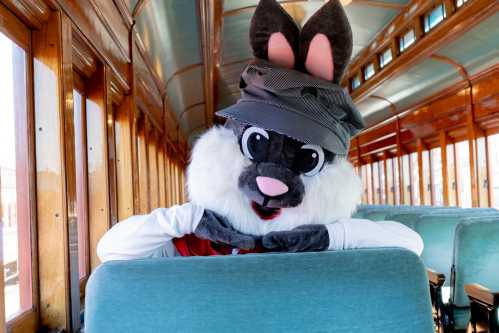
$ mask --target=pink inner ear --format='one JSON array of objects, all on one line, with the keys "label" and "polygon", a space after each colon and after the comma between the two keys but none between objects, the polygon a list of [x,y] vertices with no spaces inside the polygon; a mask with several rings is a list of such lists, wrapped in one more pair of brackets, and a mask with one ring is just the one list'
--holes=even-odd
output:
[{"label": "pink inner ear", "polygon": [[287,40],[283,34],[278,32],[272,34],[269,40],[268,45],[268,57],[271,62],[280,66],[290,69],[294,67],[295,59],[293,51]]},{"label": "pink inner ear", "polygon": [[334,63],[333,59],[332,46],[329,41],[327,37],[323,34],[320,33],[315,35],[310,44],[307,56],[305,65],[308,72],[314,76],[330,81],[332,81],[334,77]]}]

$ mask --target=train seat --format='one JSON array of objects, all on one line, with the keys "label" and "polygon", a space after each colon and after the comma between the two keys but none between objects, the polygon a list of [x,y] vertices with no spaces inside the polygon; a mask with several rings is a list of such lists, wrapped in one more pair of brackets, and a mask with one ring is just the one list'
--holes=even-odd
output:
[{"label": "train seat", "polygon": [[182,258],[108,262],[97,268],[88,281],[86,292],[85,332],[229,332],[281,331],[286,332],[408,332],[432,332],[433,326],[427,279],[423,264],[419,258],[411,252],[403,249],[383,248],[330,252]]},{"label": "train seat", "polygon": [[499,261],[499,216],[494,217],[485,217],[469,219],[460,223],[456,228],[453,252],[452,271],[452,278],[450,282],[450,299],[439,299],[439,301],[441,323],[444,328],[444,332],[452,332],[454,329],[459,330],[463,330],[467,328],[470,316],[469,308],[470,304],[469,299],[465,291],[465,285],[470,284],[478,284],[499,292],[499,267],[497,264]]},{"label": "train seat", "polygon": [[414,230],[419,233],[423,240],[424,244],[424,248],[421,257],[426,267],[445,275],[445,281],[444,285],[448,287],[452,263],[455,231],[458,224],[468,219],[477,217],[482,218],[499,214],[497,210],[485,208],[483,209],[476,208],[474,209],[464,209],[444,211],[435,211],[430,214],[425,215],[421,215],[414,225]]}]

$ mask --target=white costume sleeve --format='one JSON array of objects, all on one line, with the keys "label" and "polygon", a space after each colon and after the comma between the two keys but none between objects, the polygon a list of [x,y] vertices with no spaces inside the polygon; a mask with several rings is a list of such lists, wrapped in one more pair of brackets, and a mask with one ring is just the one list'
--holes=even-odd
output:
[{"label": "white costume sleeve", "polygon": [[422,240],[418,233],[400,223],[391,221],[373,221],[361,219],[340,219],[334,223],[327,225],[330,239],[329,250],[337,250],[376,247],[398,247],[405,248],[421,256],[424,245]]},{"label": "white costume sleeve", "polygon": [[204,209],[201,207],[191,203],[187,203],[180,206],[174,206],[170,208],[159,208],[155,210],[148,215],[143,215],[133,216],[117,224],[104,234],[97,246],[97,254],[102,262],[113,260],[127,260],[154,257],[172,256],[174,252],[174,248],[171,240],[194,232],[203,215]]}]

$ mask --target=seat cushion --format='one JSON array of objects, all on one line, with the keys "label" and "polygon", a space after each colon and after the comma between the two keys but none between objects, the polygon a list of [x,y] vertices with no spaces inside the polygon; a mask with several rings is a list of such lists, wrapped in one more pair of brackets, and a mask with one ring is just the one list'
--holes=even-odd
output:
[{"label": "seat cushion", "polygon": [[87,285],[85,321],[87,333],[106,332],[252,332],[258,331],[277,332],[410,332],[432,332],[431,308],[426,274],[420,259],[411,252],[400,249],[365,249],[344,251],[294,254],[277,254],[182,258],[108,262],[102,265],[92,274]]}]

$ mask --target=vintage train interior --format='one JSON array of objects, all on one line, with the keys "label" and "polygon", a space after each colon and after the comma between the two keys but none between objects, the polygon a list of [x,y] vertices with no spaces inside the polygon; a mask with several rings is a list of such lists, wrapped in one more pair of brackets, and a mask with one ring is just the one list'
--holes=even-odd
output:
[{"label": "vintage train interior", "polygon": [[[197,186],[188,179],[200,174],[197,168],[188,169],[195,145],[212,126],[223,126],[226,120],[214,113],[235,104],[246,84],[240,75],[254,58],[250,44],[250,25],[259,0],[0,0],[0,332],[18,333],[53,332],[396,332],[499,332],[499,0],[331,0],[342,4],[353,33],[352,57],[337,87],[352,99],[366,127],[352,136],[346,156],[362,185],[356,208],[342,217],[376,226],[392,220],[425,244],[416,255],[389,242],[383,246],[343,246],[344,251],[267,254],[161,259],[145,253],[142,260],[102,260],[97,247],[105,234],[137,216],[149,216],[156,208],[183,207],[202,195],[187,192],[208,190],[211,185]],[[263,202],[250,202],[262,220],[270,220],[289,207],[266,205],[292,185],[259,175],[255,180]],[[281,0],[277,1],[301,28],[329,0]],[[255,146],[240,146],[237,158],[206,159],[198,184],[221,175],[209,163],[227,162],[227,178],[243,156],[253,158]],[[204,207],[213,210],[225,195],[216,188]],[[114,233],[115,248],[133,248],[133,242]],[[335,197],[354,190],[349,186],[324,192]],[[332,226],[327,229],[327,249],[332,249]],[[224,212],[232,212],[234,201],[224,201]],[[142,229],[137,229],[144,239],[156,237]],[[257,140],[270,134],[256,130]],[[179,242],[171,242],[183,257]],[[113,252],[108,258],[124,259]],[[247,126],[238,138],[244,141]]]}]

